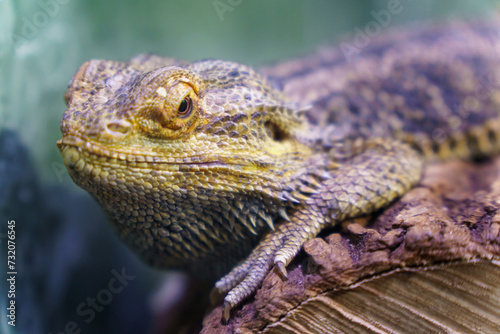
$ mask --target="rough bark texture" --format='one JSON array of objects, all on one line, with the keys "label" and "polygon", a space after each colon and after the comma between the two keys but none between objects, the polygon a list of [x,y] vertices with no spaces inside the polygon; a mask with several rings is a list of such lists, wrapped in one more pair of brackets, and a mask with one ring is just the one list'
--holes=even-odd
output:
[{"label": "rough bark texture", "polygon": [[413,267],[422,270],[433,265],[476,259],[499,261],[500,256],[500,158],[492,160],[478,163],[456,161],[428,166],[420,184],[391,206],[374,217],[360,219],[346,224],[339,230],[334,230],[305,244],[304,251],[308,255],[296,258],[289,269],[288,280],[283,280],[274,271],[269,274],[255,296],[235,311],[227,325],[222,322],[222,309],[220,305],[205,316],[203,333],[248,333],[260,331],[280,321],[300,305],[325,292],[346,288],[363,279],[399,268]]}]

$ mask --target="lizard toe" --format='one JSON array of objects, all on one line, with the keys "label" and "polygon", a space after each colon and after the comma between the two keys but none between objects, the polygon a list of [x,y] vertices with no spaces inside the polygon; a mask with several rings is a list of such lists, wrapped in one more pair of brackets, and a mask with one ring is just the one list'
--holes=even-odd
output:
[{"label": "lizard toe", "polygon": [[274,253],[267,253],[268,256],[260,257],[252,266],[248,272],[248,275],[237,285],[229,291],[224,300],[224,317],[230,313],[231,309],[240,303],[254,292],[262,282],[269,272],[273,264],[272,259]]}]

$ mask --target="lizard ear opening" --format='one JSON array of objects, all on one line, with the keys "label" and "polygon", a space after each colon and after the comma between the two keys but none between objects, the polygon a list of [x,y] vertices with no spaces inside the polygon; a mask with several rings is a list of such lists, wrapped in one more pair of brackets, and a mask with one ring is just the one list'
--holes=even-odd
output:
[{"label": "lizard ear opening", "polygon": [[271,138],[275,141],[281,142],[282,141],[286,140],[289,136],[289,134],[282,129],[276,124],[273,121],[269,120],[264,123],[264,126],[270,138]]}]

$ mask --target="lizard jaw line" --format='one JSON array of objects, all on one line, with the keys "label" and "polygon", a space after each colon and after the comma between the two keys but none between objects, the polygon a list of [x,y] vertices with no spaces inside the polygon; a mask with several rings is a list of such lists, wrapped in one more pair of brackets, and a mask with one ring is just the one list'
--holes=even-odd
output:
[{"label": "lizard jaw line", "polygon": [[149,155],[140,155],[114,150],[106,149],[101,146],[82,139],[78,137],[64,137],[56,143],[59,149],[67,166],[71,168],[76,166],[83,168],[82,164],[89,165],[96,165],[122,164],[132,168],[145,169],[164,169],[174,171],[190,171],[214,169],[229,168],[234,167],[239,168],[243,168],[248,165],[248,162],[226,162],[223,156],[216,156],[209,160],[203,157],[197,156],[174,158],[168,158]]}]

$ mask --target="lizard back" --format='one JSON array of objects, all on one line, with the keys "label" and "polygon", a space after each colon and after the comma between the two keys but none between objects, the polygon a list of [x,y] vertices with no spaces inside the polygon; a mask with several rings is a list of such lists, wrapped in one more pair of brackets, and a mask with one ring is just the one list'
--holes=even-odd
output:
[{"label": "lizard back", "polygon": [[475,157],[488,155],[499,149],[500,115],[500,40],[499,25],[490,23],[456,23],[392,32],[369,40],[369,44],[359,49],[351,39],[334,47],[325,48],[314,54],[262,70],[293,100],[303,105],[310,105],[311,109],[307,114],[309,121],[323,130],[322,142],[326,147],[358,138],[383,137],[390,136],[410,143],[424,153],[428,158]]}]

